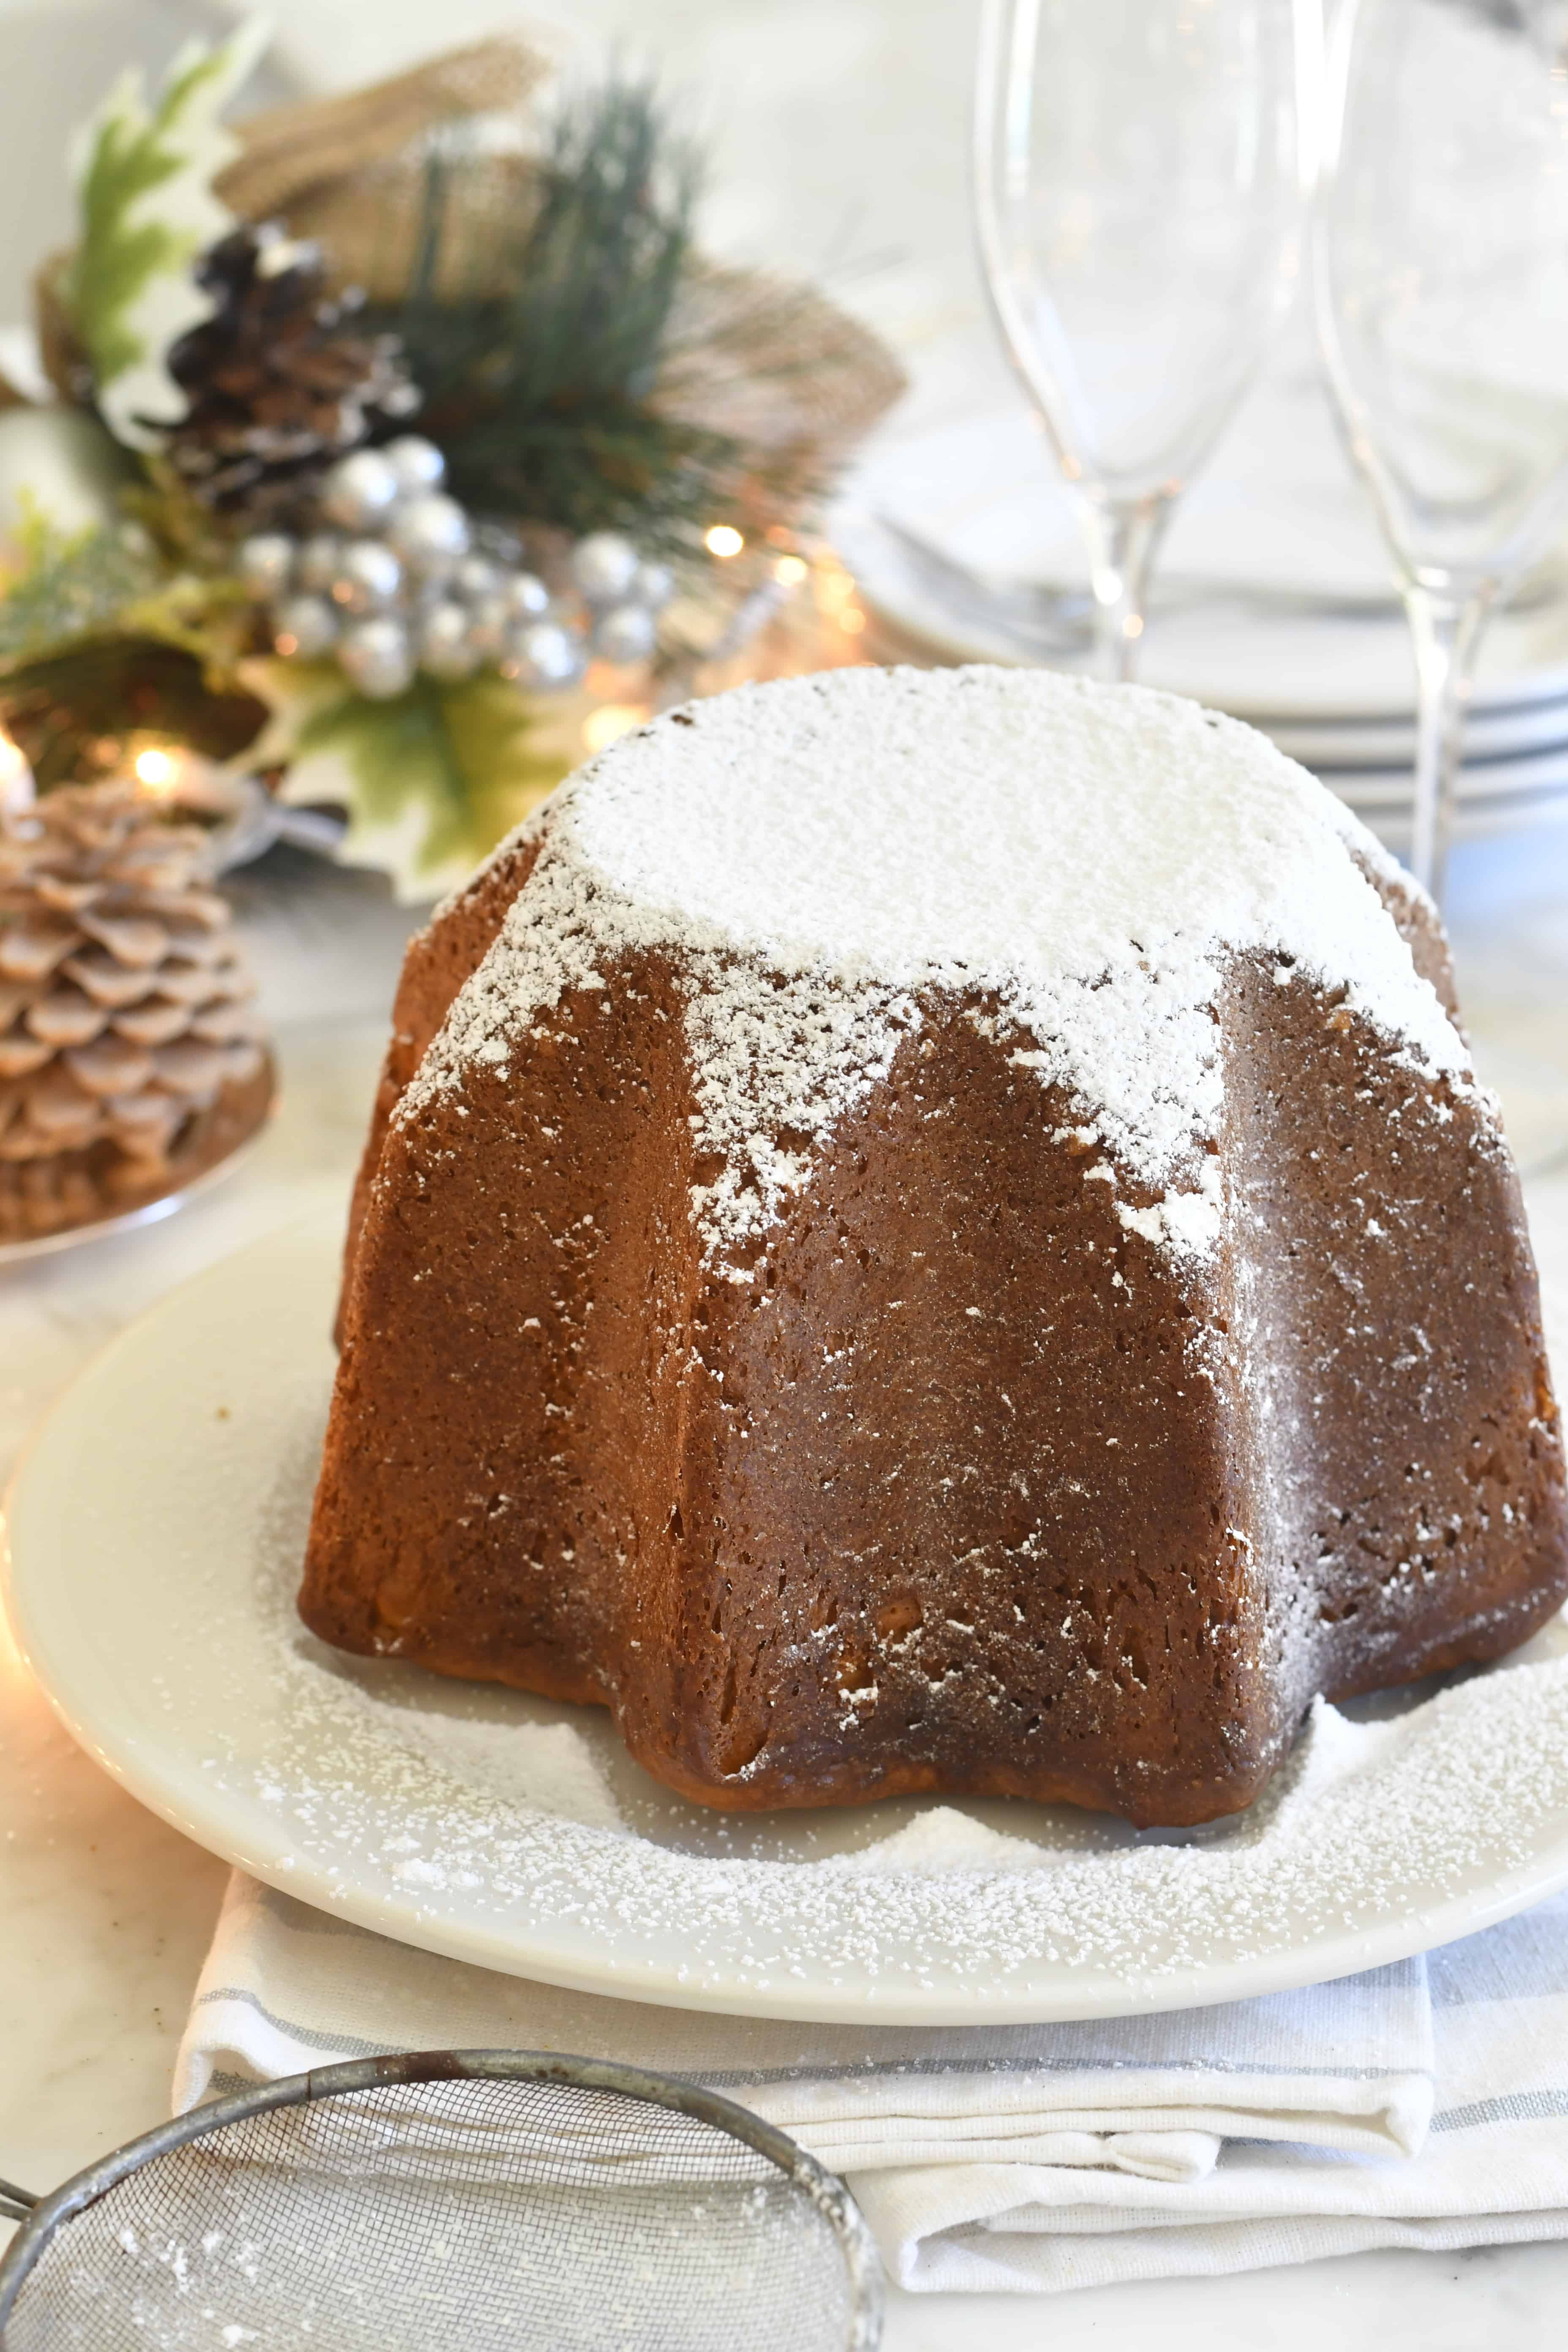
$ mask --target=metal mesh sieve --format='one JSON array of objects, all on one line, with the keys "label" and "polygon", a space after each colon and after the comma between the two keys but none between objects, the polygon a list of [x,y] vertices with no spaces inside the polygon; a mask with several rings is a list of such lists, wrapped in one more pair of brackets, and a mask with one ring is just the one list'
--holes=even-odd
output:
[{"label": "metal mesh sieve", "polygon": [[618,2065],[541,2053],[466,2052],[399,2055],[332,2066],[222,2098],[157,2128],[34,2205],[0,2265],[0,2345],[5,2352],[871,2352],[880,2339],[880,2271],[867,2228],[844,2187],[782,2134],[731,2102],[679,2082]]}]

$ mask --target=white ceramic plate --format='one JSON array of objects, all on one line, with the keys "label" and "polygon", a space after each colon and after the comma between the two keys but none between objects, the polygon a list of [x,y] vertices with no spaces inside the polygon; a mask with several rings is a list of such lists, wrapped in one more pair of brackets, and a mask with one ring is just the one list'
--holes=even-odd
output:
[{"label": "white ceramic plate", "polygon": [[[1254,721],[1309,761],[1344,765],[1386,755],[1375,738],[1391,730],[1408,739],[1415,702],[1414,658],[1369,506],[1337,442],[1314,362],[1263,381],[1178,508],[1156,569],[1149,632],[1140,656],[1139,677]],[[946,561],[989,579],[1083,591],[1087,567],[1072,504],[1022,400],[921,430],[873,436],[831,512],[829,533],[869,603],[944,659],[1027,659],[1008,630],[910,559],[887,525],[908,531]],[[1531,602],[1494,619],[1482,644],[1471,709],[1472,740],[1479,755],[1517,751],[1563,739],[1562,707],[1568,693],[1568,602]]]},{"label": "white ceramic plate", "polygon": [[260,1244],[171,1296],[91,1365],[35,1437],[9,1496],[7,1597],[16,1638],[68,1728],[131,1792],[202,1843],[265,1880],[404,1941],[515,1974],[691,2008],[814,2019],[935,2024],[1104,2016],[1245,1997],[1381,1964],[1489,1923],[1568,1882],[1568,1643],[1559,1624],[1536,1640],[1531,1659],[1359,1722],[1325,1709],[1251,1815],[1192,1834],[1139,1836],[1102,1818],[1025,1805],[903,1803],[813,1816],[719,1817],[673,1800],[627,1760],[601,1714],[335,1655],[303,1633],[290,1606],[331,1364],[326,1334],[338,1258],[335,1216]]},{"label": "white ceramic plate", "polygon": [[[1140,666],[1141,678],[1247,718],[1321,777],[1391,845],[1403,849],[1409,835],[1414,742],[1409,635],[1402,618],[1344,618],[1307,610],[1250,609],[1226,593],[1209,603],[1190,581],[1179,593],[1200,600],[1155,617]],[[1483,646],[1483,672],[1469,718],[1458,794],[1457,832],[1462,836],[1485,833],[1568,809],[1568,604],[1534,606],[1497,621]],[[1025,656],[1012,639],[944,598],[935,581],[916,577],[881,527],[845,503],[834,523],[837,550],[856,574],[863,599],[939,660],[1045,659],[1072,667],[1077,655]],[[1321,696],[1342,688],[1352,716],[1333,716]]]},{"label": "white ceramic plate", "polygon": [[[1556,754],[1560,772],[1568,773],[1568,699],[1559,698],[1471,709],[1466,730],[1466,790],[1485,791],[1489,764],[1527,757]],[[1273,719],[1268,731],[1289,755],[1321,772],[1379,767],[1409,774],[1415,753],[1414,722],[1388,720],[1313,726]]]},{"label": "white ceramic plate", "polygon": [[[1342,741],[1354,758],[1386,737],[1409,741],[1415,705],[1413,659],[1406,625],[1396,609],[1342,610],[1312,601],[1319,592],[1269,580],[1259,583],[1256,601],[1244,583],[1171,572],[1155,576],[1148,632],[1137,665],[1140,680],[1230,711],[1298,746],[1328,755]],[[969,604],[936,572],[922,572],[883,526],[908,519],[863,502],[874,481],[842,498],[828,519],[831,539],[866,602],[942,661],[1040,661],[1071,667],[1088,656],[1070,635],[1058,646],[1021,637],[987,600]],[[1470,712],[1478,747],[1491,751],[1527,748],[1557,732],[1568,692],[1568,603],[1534,601],[1497,616],[1482,640]],[[947,533],[930,524],[917,533],[943,562],[980,570],[953,516]],[[1035,573],[996,567],[987,575],[999,591],[1015,583],[1025,596]],[[1081,597],[1081,580],[1068,584]]]},{"label": "white ceramic plate", "polygon": [[[1553,755],[1489,763],[1472,788],[1461,797],[1456,815],[1456,831],[1462,839],[1568,813],[1568,746]],[[1409,773],[1371,768],[1363,771],[1321,772],[1323,780],[1390,846],[1401,851],[1408,847],[1412,814]]]}]

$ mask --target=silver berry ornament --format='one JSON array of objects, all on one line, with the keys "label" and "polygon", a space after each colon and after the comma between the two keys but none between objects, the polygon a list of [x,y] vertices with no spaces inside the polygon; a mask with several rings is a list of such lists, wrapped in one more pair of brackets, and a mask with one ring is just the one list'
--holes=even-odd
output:
[{"label": "silver berry ornament", "polygon": [[605,612],[595,629],[592,641],[594,652],[614,665],[627,666],[644,661],[653,653],[657,626],[652,614],[641,605],[627,604]]},{"label": "silver berry ornament", "polygon": [[445,476],[446,465],[443,454],[436,445],[420,436],[407,435],[389,443],[382,453],[396,475],[400,490],[406,495],[439,488]]},{"label": "silver berry ornament", "polygon": [[403,567],[390,547],[379,540],[364,539],[348,541],[342,548],[331,589],[335,602],[350,614],[364,614],[383,610],[395,602],[403,586]]},{"label": "silver berry ornament", "polygon": [[241,583],[257,602],[272,603],[287,590],[292,579],[297,551],[294,541],[284,534],[268,532],[248,536],[238,549],[237,570]]},{"label": "silver berry ornament", "polygon": [[608,607],[619,604],[629,593],[639,562],[633,545],[617,532],[601,531],[590,534],[576,544],[570,560],[574,584],[591,605]]},{"label": "silver berry ornament", "polygon": [[384,615],[359,621],[345,631],[339,644],[338,659],[350,682],[368,698],[389,698],[401,693],[411,683],[413,661],[406,633],[399,621]]},{"label": "silver berry ornament", "polygon": [[400,503],[385,525],[387,541],[413,571],[437,575],[449,569],[468,552],[470,534],[468,518],[461,505],[444,494],[433,491],[419,494]]},{"label": "silver berry ornament", "polygon": [[630,591],[630,600],[657,614],[668,604],[674,591],[674,575],[667,564],[646,558],[638,562]]},{"label": "silver berry ornament", "polygon": [[402,488],[396,470],[387,457],[381,452],[360,449],[338,461],[329,471],[323,484],[321,504],[328,518],[347,530],[363,531],[375,527],[385,518],[400,496]]},{"label": "silver berry ornament", "polygon": [[534,575],[525,572],[519,572],[508,578],[501,592],[511,614],[518,620],[531,620],[542,617],[549,610],[550,597],[544,583]]},{"label": "silver berry ornament", "polygon": [[451,577],[451,586],[454,593],[471,604],[500,593],[503,583],[503,574],[500,565],[482,555],[470,553],[458,563]]},{"label": "silver berry ornament", "polygon": [[517,654],[525,683],[541,687],[560,687],[574,682],[581,674],[584,663],[579,640],[569,631],[555,622],[540,622],[524,630],[517,642]]},{"label": "silver berry ornament", "polygon": [[279,652],[313,659],[333,653],[348,682],[366,698],[389,698],[403,693],[418,671],[454,682],[491,663],[536,689],[568,686],[582,677],[590,646],[622,665],[641,662],[655,649],[655,611],[672,591],[666,568],[639,562],[636,549],[617,532],[597,532],[580,542],[571,556],[574,584],[590,613],[586,626],[578,609],[563,618],[543,582],[524,569],[522,539],[490,524],[473,525],[463,506],[440,488],[446,468],[439,449],[420,436],[405,435],[382,450],[361,450],[340,461],[327,477],[321,500],[322,527],[299,546],[283,533],[258,534],[239,552],[239,574],[269,609]]},{"label": "silver berry ornament", "polygon": [[297,562],[296,575],[300,585],[312,593],[330,594],[339,566],[343,541],[335,534],[321,531],[307,539],[300,547]]},{"label": "silver berry ornament", "polygon": [[418,665],[431,675],[443,679],[459,679],[471,674],[479,663],[479,652],[471,640],[470,617],[465,607],[453,602],[439,602],[428,609],[424,616],[418,638]]},{"label": "silver berry ornament", "polygon": [[312,594],[298,594],[286,599],[273,612],[274,644],[279,653],[305,659],[319,659],[331,650],[337,640],[339,625],[336,614],[324,598]]}]

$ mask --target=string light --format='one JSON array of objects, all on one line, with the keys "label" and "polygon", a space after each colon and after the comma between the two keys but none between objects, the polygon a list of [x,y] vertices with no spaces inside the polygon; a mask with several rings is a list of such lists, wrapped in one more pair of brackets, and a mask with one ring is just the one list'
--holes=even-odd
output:
[{"label": "string light", "polygon": [[32,769],[22,749],[5,730],[0,729],[0,814],[21,811],[32,803],[36,796]]},{"label": "string light", "polygon": [[743,534],[734,527],[727,524],[719,524],[709,529],[704,537],[704,544],[711,554],[721,560],[730,560],[741,552],[745,543]]},{"label": "string light", "polygon": [[584,721],[582,732],[584,744],[589,752],[596,753],[622,736],[645,722],[649,714],[647,705],[634,704],[605,704],[593,710]]},{"label": "string light", "polygon": [[137,754],[132,764],[136,780],[155,795],[165,796],[174,789],[177,772],[175,760],[168,751],[150,746]]},{"label": "string light", "polygon": [[781,584],[793,587],[805,579],[808,568],[805,561],[797,555],[788,554],[779,558],[774,566],[774,576]]}]

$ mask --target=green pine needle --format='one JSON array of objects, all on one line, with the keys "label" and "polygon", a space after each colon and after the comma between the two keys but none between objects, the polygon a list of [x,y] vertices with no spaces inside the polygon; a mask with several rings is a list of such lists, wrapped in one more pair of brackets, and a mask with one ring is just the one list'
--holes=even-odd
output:
[{"label": "green pine needle", "polygon": [[114,630],[126,606],[153,593],[161,584],[163,570],[151,543],[138,535],[108,526],[92,526],[76,534],[61,533],[35,506],[26,511],[18,540],[22,566],[0,596],[0,666],[8,666],[52,652],[76,639]]},{"label": "green pine needle", "polygon": [[[702,172],[695,149],[671,129],[651,83],[619,77],[564,107],[552,128],[531,213],[509,234],[493,213],[494,172],[484,155],[448,149],[428,164],[415,268],[405,300],[379,310],[374,324],[402,336],[413,373],[426,392],[420,425],[446,451],[452,491],[472,508],[559,527],[574,534],[607,528],[633,530],[642,545],[677,552],[691,547],[744,455],[735,439],[661,414],[651,397],[692,253],[691,225]],[[487,291],[463,292],[461,257],[483,253]],[[502,240],[500,292],[496,289],[497,236]]]}]

